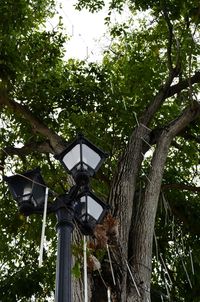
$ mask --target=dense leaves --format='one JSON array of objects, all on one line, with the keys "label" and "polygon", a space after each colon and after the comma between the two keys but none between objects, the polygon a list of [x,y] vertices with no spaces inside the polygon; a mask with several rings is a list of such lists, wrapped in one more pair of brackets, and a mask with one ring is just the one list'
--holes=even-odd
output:
[{"label": "dense leaves", "polygon": [[[59,134],[64,141],[70,141],[80,130],[92,141],[110,154],[109,159],[93,181],[93,188],[100,197],[107,200],[116,168],[134,129],[138,126],[139,118],[161,90],[170,72],[177,70],[172,85],[177,85],[187,78],[187,85],[170,96],[156,112],[148,126],[151,134],[144,142],[144,160],[138,175],[136,196],[140,198],[149,180],[147,176],[151,167],[150,162],[158,139],[163,129],[167,129],[170,122],[176,119],[187,105],[195,103],[199,96],[199,80],[192,84],[190,79],[198,68],[200,51],[199,38],[199,1],[127,1],[133,15],[125,24],[117,24],[111,28],[112,43],[105,53],[101,64],[83,62],[72,60],[64,61],[64,44],[67,38],[62,32],[61,24],[53,31],[46,30],[44,26],[46,18],[53,15],[54,1],[47,0],[23,1],[8,0],[0,4],[0,93],[0,164],[1,176],[41,166],[43,176],[51,189],[59,193],[69,188],[68,177],[50,153],[55,153],[49,138],[43,136],[31,120],[22,112],[16,110],[9,104],[3,104],[5,92],[9,99],[27,107],[33,116]],[[199,216],[200,212],[199,185],[200,124],[198,119],[189,125],[173,140],[165,167],[156,221],[153,256],[152,301],[182,301],[200,301],[199,287],[200,278],[199,245]],[[55,218],[52,214],[48,219],[44,264],[43,268],[38,268],[38,257],[41,227],[41,217],[36,215],[28,220],[20,214],[1,178],[0,209],[0,264],[1,268],[0,287],[0,301],[29,301],[33,296],[39,301],[45,301],[54,292],[56,242],[55,233]],[[91,11],[100,10],[104,5],[104,1],[86,1],[82,0],[77,2],[77,9],[87,8]],[[112,10],[122,10],[125,1],[118,0],[109,2],[109,22]],[[78,259],[73,270],[76,276],[80,275],[81,264]]]}]

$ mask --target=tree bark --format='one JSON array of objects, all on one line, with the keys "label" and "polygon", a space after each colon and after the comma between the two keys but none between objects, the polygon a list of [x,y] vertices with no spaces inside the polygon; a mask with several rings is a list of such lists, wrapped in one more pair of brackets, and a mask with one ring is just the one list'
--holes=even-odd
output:
[{"label": "tree bark", "polygon": [[138,204],[133,203],[133,210],[132,223],[130,231],[129,243],[129,257],[132,257],[130,262],[134,272],[138,284],[137,285],[140,290],[141,297],[139,297],[136,288],[132,287],[128,295],[127,301],[150,301],[150,285],[152,265],[151,266],[153,236],[157,207],[162,181],[165,163],[170,145],[174,137],[181,131],[192,121],[200,115],[200,104],[195,104],[185,110],[182,115],[168,125],[159,138],[152,160],[144,195],[141,200],[138,200]]},{"label": "tree bark", "polygon": [[[152,159],[151,166],[144,194],[140,200],[134,199],[136,187],[136,180],[143,159],[142,150],[144,141],[148,141],[148,128],[140,124],[135,130],[131,138],[125,154],[122,158],[119,164],[118,171],[113,182],[113,187],[111,188],[110,203],[113,205],[114,213],[119,220],[119,249],[115,251],[114,259],[118,261],[118,267],[120,267],[120,272],[117,276],[121,279],[117,281],[118,292],[116,293],[117,301],[133,301],[142,302],[150,301],[150,285],[152,265],[151,266],[152,252],[152,247],[154,227],[158,201],[161,187],[165,163],[170,145],[174,137],[188,125],[192,121],[200,115],[200,105],[196,103],[185,109],[181,115],[175,120],[165,127],[157,141],[156,148]],[[134,282],[127,268],[128,259],[134,278]]]},{"label": "tree bark", "polygon": [[[143,150],[146,144],[148,144],[151,131],[148,126],[154,115],[165,99],[176,72],[174,69],[169,75],[165,83],[143,114],[138,120],[138,125],[131,135],[127,148],[120,162],[119,163],[117,172],[115,175],[111,189],[109,198],[109,202],[114,210],[114,214],[119,220],[119,238],[121,255],[114,255],[114,258],[119,260],[120,265],[123,269],[120,274],[121,276],[118,286],[117,301],[124,302],[129,298],[127,292],[127,269],[126,261],[128,260],[129,252],[129,237],[132,220],[132,213],[136,210],[133,205],[134,195],[135,194],[137,177],[140,170],[143,159]],[[134,297],[135,301],[141,301],[137,288],[139,282],[139,278],[136,285]]]}]

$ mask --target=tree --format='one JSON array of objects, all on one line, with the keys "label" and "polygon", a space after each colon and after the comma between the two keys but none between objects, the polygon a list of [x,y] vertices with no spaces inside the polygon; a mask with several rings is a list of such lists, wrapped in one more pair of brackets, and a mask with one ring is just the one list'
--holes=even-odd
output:
[{"label": "tree", "polygon": [[[113,301],[198,301],[200,296],[199,289],[200,269],[198,260],[199,246],[199,227],[198,223],[199,203],[199,123],[200,107],[198,99],[200,76],[198,69],[199,51],[199,1],[149,1],[129,1],[129,5],[133,16],[126,24],[119,24],[111,28],[113,40],[111,47],[105,52],[102,64],[88,63],[70,60],[66,63],[63,59],[65,37],[61,34],[62,24],[51,31],[45,31],[41,26],[49,12],[49,5],[54,6],[52,1],[34,1],[29,4],[22,0],[15,6],[16,1],[11,0],[5,4],[0,4],[2,18],[1,29],[1,85],[0,89],[1,121],[1,149],[0,153],[2,175],[10,169],[18,171],[34,168],[39,163],[50,187],[59,193],[68,189],[69,178],[54,161],[52,155],[60,153],[66,146],[67,142],[80,130],[95,143],[110,153],[110,157],[104,169],[98,173],[94,186],[102,198],[106,198],[112,207],[112,213],[95,232],[96,239],[89,242],[91,278],[91,301],[107,301],[106,287],[110,287]],[[8,196],[6,187],[2,182],[1,223],[1,241],[6,243],[1,246],[2,281],[0,285],[3,301],[25,301],[33,295],[44,302],[53,289],[54,283],[55,259],[54,218],[49,219],[47,237],[50,247],[43,269],[36,269],[40,217],[31,217],[29,222],[19,214]],[[92,11],[99,9],[104,5],[103,1],[82,1],[77,2],[80,10],[84,5]],[[108,24],[113,9],[123,10],[124,1],[110,1],[110,10],[106,20]],[[82,254],[78,241],[74,245],[74,254],[77,258],[73,273],[78,274],[78,260]],[[112,278],[106,250],[107,242],[110,247],[116,285]],[[74,301],[83,301],[81,283],[77,281]],[[94,270],[94,256],[101,262],[101,275]],[[147,19],[136,14],[139,10],[149,15]],[[135,27],[136,16],[140,26]],[[12,158],[12,166],[8,165]],[[26,283],[22,282],[26,278]]]}]

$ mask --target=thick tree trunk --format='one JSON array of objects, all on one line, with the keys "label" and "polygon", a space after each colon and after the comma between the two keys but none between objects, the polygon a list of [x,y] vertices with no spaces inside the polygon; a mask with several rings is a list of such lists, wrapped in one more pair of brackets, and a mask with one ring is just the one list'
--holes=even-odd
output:
[{"label": "thick tree trunk", "polygon": [[[131,139],[125,155],[120,163],[118,172],[111,191],[111,201],[114,205],[115,213],[119,219],[120,226],[119,239],[119,243],[122,254],[114,257],[119,260],[118,265],[121,266],[121,278],[118,282],[119,286],[117,294],[117,301],[130,301],[143,302],[150,301],[150,285],[152,265],[151,266],[152,256],[152,247],[154,227],[158,201],[159,198],[164,168],[168,152],[172,139],[200,114],[200,107],[198,103],[194,105],[186,109],[180,117],[173,121],[164,129],[157,142],[156,148],[154,153],[148,178],[145,190],[141,199],[134,199],[136,187],[136,178],[142,162],[142,142],[147,139],[147,129],[141,126],[136,129]],[[131,266],[132,276],[129,271]],[[129,269],[127,265],[129,259]]]},{"label": "thick tree trunk", "polygon": [[[151,170],[148,176],[145,192],[140,200],[135,200],[133,207],[133,216],[129,239],[129,250],[131,258],[130,262],[133,269],[141,297],[139,297],[135,287],[130,291],[128,301],[150,301],[150,285],[152,265],[151,266],[152,258],[152,247],[155,219],[160,190],[164,168],[171,140],[166,131],[164,131],[159,140],[154,154],[151,166]],[[132,300],[136,298],[137,296],[137,300]]]},{"label": "thick tree trunk", "polygon": [[118,301],[124,302],[127,301],[127,278],[128,268],[126,262],[128,258],[129,242],[129,236],[131,224],[132,217],[133,201],[136,188],[136,182],[138,174],[143,158],[142,152],[143,146],[143,142],[141,138],[146,137],[149,130],[141,125],[134,130],[125,154],[120,162],[118,170],[114,179],[110,194],[109,201],[112,207],[114,212],[114,216],[119,220],[119,245],[120,255],[118,250],[117,253],[118,255],[115,254],[114,258],[119,260],[118,266],[122,267],[120,275],[121,275],[120,280],[118,280],[118,294],[117,292]]},{"label": "thick tree trunk", "polygon": [[[132,140],[129,145],[126,156],[121,163],[124,174],[120,173],[117,174],[118,181],[115,181],[112,190],[116,194],[111,196],[111,201],[115,203],[115,212],[119,220],[120,228],[120,245],[122,256],[120,266],[124,268],[119,287],[121,294],[118,293],[118,301],[146,301],[150,300],[151,259],[152,241],[155,217],[164,166],[170,142],[169,138],[163,135],[157,148],[157,151],[152,162],[151,180],[147,185],[144,197],[139,201],[134,203],[134,195],[136,188],[136,183],[137,175],[143,159],[142,151],[143,139],[147,134],[147,129],[143,127],[139,127],[134,133]],[[133,275],[133,279],[129,271],[130,268],[127,263],[129,258]],[[130,151],[134,145],[134,152]]]}]

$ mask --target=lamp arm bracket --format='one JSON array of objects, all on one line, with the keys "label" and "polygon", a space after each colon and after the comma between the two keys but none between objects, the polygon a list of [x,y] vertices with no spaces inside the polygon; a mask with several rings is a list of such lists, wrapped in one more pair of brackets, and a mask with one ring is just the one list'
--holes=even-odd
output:
[{"label": "lamp arm bracket", "polygon": [[80,185],[76,184],[75,185],[71,187],[69,193],[67,193],[67,194],[69,201],[72,201],[73,202],[77,195],[79,190],[80,190]]}]

